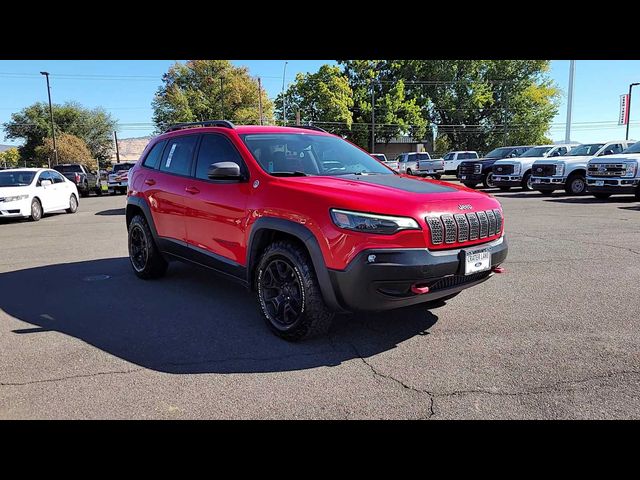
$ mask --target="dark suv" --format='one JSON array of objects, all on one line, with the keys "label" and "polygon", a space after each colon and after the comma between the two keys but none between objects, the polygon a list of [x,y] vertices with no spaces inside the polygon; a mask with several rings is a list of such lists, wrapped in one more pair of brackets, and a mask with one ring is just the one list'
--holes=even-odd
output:
[{"label": "dark suv", "polygon": [[507,147],[500,147],[493,150],[482,158],[472,161],[464,161],[458,166],[457,175],[458,180],[466,186],[470,188],[474,188],[481,182],[484,188],[490,188],[494,186],[492,179],[492,166],[496,161],[501,159],[518,157],[531,148],[533,146],[509,146]]},{"label": "dark suv", "polygon": [[169,259],[185,260],[214,269],[255,291],[263,317],[274,332],[291,341],[327,332],[335,312],[391,309],[421,303],[440,303],[500,272],[507,253],[501,206],[492,196],[449,184],[397,174],[351,143],[314,127],[234,126],[228,121],[211,121],[176,125],[150,142],[129,175],[126,215],[130,261],[136,274],[146,280],[164,275]]}]

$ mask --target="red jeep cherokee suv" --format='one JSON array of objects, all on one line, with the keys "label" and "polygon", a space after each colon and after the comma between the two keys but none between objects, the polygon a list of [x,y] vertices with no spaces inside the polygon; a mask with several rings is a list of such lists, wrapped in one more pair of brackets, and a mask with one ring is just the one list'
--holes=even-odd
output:
[{"label": "red jeep cherokee suv", "polygon": [[149,143],[136,165],[130,170],[126,214],[130,260],[135,273],[143,280],[163,276],[169,259],[185,260],[216,270],[255,290],[264,318],[275,333],[290,341],[326,332],[336,312],[386,310],[420,303],[446,300],[492,276],[507,255],[500,204],[489,195],[441,182],[397,174],[351,143],[315,127],[235,126],[226,120],[175,125]]}]

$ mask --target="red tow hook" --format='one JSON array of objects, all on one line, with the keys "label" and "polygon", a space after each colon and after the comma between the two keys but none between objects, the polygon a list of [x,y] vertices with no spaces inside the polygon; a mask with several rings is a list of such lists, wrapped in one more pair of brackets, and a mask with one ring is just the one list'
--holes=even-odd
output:
[{"label": "red tow hook", "polygon": [[496,266],[492,268],[492,271],[497,274],[504,273],[505,273],[505,271],[504,267],[498,266]]},{"label": "red tow hook", "polygon": [[425,294],[429,292],[429,287],[427,286],[419,286],[419,284],[413,284],[411,287],[411,292],[418,295],[421,294]]}]

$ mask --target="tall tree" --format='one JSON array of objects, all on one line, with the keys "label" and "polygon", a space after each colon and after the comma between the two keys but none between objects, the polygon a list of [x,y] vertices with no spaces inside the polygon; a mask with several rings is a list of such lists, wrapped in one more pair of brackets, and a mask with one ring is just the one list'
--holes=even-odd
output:
[{"label": "tall tree", "polygon": [[[58,155],[58,163],[79,163],[84,165],[89,170],[96,170],[97,166],[96,161],[92,156],[90,150],[85,142],[80,138],[70,134],[62,133],[56,139],[56,144]],[[37,164],[45,166],[50,158],[52,165],[55,165],[53,150],[53,140],[49,137],[44,139],[43,145],[36,147],[35,154]]]},{"label": "tall tree", "polygon": [[[81,138],[89,149],[92,157],[104,162],[109,159],[112,151],[112,133],[116,128],[116,122],[103,108],[88,109],[75,102],[68,102],[62,105],[53,105],[53,113],[56,136],[65,133]],[[25,143],[19,149],[22,157],[28,160],[35,159],[35,151],[36,147],[43,145],[44,139],[51,136],[50,118],[48,104],[39,102],[11,115],[11,121],[3,125],[7,138],[18,139],[24,139]]]},{"label": "tall tree", "polygon": [[[351,127],[353,119],[351,110],[354,104],[353,99],[353,93],[346,77],[337,66],[322,65],[317,73],[298,73],[294,82],[284,93],[287,106],[287,122],[291,123],[296,114],[296,110],[300,112],[300,118],[303,123],[312,122],[333,133],[346,135]],[[280,93],[275,100],[276,107],[276,120],[283,122],[283,97]]]},{"label": "tall tree", "polygon": [[354,142],[364,147],[371,148],[371,134],[372,104],[374,108],[375,122],[375,134],[376,142],[387,142],[394,137],[402,135],[410,135],[422,140],[427,132],[428,118],[422,114],[420,106],[415,99],[407,96],[404,81],[402,77],[397,76],[397,66],[394,62],[386,60],[348,60],[339,62],[343,68],[353,92],[354,104],[353,111],[354,123],[350,137]]},{"label": "tall tree", "polygon": [[407,95],[416,101],[425,116],[438,126],[438,134],[444,136],[454,148],[478,150],[484,152],[501,145],[548,143],[546,135],[551,121],[557,112],[559,92],[548,76],[549,61],[541,60],[403,60],[391,61],[393,76],[407,80]]},{"label": "tall tree", "polygon": [[[257,79],[250,77],[247,67],[236,67],[227,60],[191,60],[184,63],[176,62],[162,78],[162,84],[158,89],[152,104],[153,110],[153,119],[158,131],[162,131],[174,123],[199,121],[211,119],[227,119],[239,124],[259,124],[259,100]],[[264,123],[271,123],[273,119],[273,105],[263,88],[261,94]]]}]

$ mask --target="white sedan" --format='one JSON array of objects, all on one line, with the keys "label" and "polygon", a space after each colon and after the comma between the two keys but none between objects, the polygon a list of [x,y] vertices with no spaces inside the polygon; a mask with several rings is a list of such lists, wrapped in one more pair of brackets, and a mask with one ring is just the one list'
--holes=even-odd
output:
[{"label": "white sedan", "polygon": [[0,218],[28,218],[33,221],[41,220],[43,214],[61,210],[65,210],[69,213],[75,213],[78,208],[78,193],[76,185],[55,170],[39,168],[18,168],[0,171]]}]

